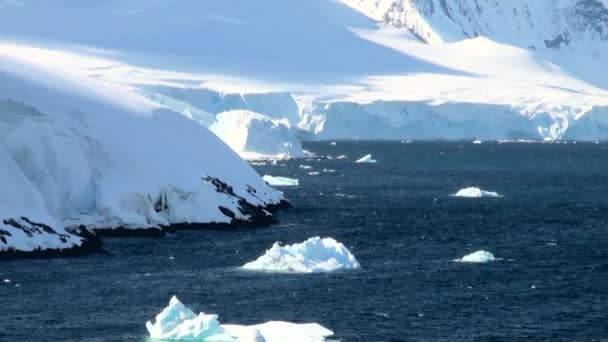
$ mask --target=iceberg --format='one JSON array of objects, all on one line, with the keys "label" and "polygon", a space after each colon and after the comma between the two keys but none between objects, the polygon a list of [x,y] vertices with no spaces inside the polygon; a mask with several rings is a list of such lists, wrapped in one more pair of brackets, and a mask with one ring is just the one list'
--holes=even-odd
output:
[{"label": "iceberg", "polygon": [[285,177],[266,175],[264,175],[263,178],[266,182],[272,186],[298,186],[299,184],[299,180]]},{"label": "iceberg", "polygon": [[502,197],[502,195],[498,194],[499,193],[489,191],[481,190],[480,188],[474,187],[468,187],[460,190],[456,193],[451,196],[458,197],[474,198],[489,197]]},{"label": "iceberg", "polygon": [[378,162],[374,159],[372,159],[372,155],[370,154],[367,155],[357,160],[356,163],[375,163]]},{"label": "iceberg", "polygon": [[486,251],[480,250],[482,251],[477,251],[475,252],[465,256],[460,259],[459,259],[454,260],[460,262],[477,263],[483,263],[497,260],[492,253]]},{"label": "iceberg", "polygon": [[220,326],[217,315],[207,314],[202,312],[197,315],[190,309],[181,303],[175,295],[170,299],[169,306],[162,310],[156,317],[154,323],[149,321],[145,324],[151,339],[158,340],[189,341],[214,341],[229,342],[238,340],[227,333],[224,328]]},{"label": "iceberg", "polygon": [[482,144],[482,141],[478,139],[477,139],[473,141],[473,144]]},{"label": "iceberg", "polygon": [[245,264],[243,268],[248,270],[269,271],[293,273],[303,273],[326,272],[341,270],[350,270],[360,268],[360,264],[356,259],[344,245],[331,238],[312,237],[302,243],[281,247],[279,243],[275,242],[271,249],[267,250],[265,254],[261,256],[255,261]]},{"label": "iceberg", "polygon": [[322,342],[333,335],[332,331],[316,323],[301,324],[279,321],[271,321],[264,323],[250,326],[229,324],[220,324],[217,315],[201,313],[197,315],[189,308],[182,304],[174,295],[167,306],[157,315],[154,322],[148,321],[146,325],[150,338],[154,340],[217,342],[281,342],[285,341],[296,342]]},{"label": "iceberg", "polygon": [[300,142],[296,137],[291,125],[287,119],[275,119],[260,113],[244,110],[233,110],[220,113],[216,115],[216,122],[209,128],[213,132],[225,142],[244,159],[276,159],[299,158],[304,157],[304,153]]}]

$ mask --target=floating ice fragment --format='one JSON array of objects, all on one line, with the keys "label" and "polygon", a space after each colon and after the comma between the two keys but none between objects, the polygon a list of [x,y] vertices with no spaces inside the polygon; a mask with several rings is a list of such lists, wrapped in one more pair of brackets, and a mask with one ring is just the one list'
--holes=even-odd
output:
[{"label": "floating ice fragment", "polygon": [[272,321],[251,326],[235,325],[220,325],[217,315],[210,315],[201,313],[197,316],[191,309],[185,306],[175,296],[170,299],[169,306],[156,316],[155,323],[148,321],[146,327],[152,340],[227,342],[281,342],[285,341],[296,342],[323,342],[328,337],[333,335],[332,331],[316,323],[300,324],[278,321]]},{"label": "floating ice fragment", "polygon": [[345,269],[356,269],[360,268],[360,264],[356,259],[344,245],[331,238],[327,238],[313,237],[302,243],[289,245],[282,247],[277,242],[263,255],[253,262],[248,263],[243,266],[243,269],[283,272],[307,273],[318,272],[327,272]]},{"label": "floating ice fragment", "polygon": [[336,144],[335,140],[334,142],[333,140],[331,143],[332,146],[335,146]]},{"label": "floating ice fragment", "polygon": [[312,166],[308,165],[300,165],[299,168],[307,170],[305,169],[312,169]]},{"label": "floating ice fragment", "polygon": [[9,283],[12,281],[9,279],[4,279],[3,282],[5,283]]},{"label": "floating ice fragment", "polygon": [[267,175],[266,175],[262,177],[266,182],[272,186],[296,186],[300,185],[298,179],[293,179],[285,177],[278,177]]},{"label": "floating ice fragment", "polygon": [[309,172],[308,175],[315,176],[321,174],[317,171],[312,171],[314,172]]},{"label": "floating ice fragment", "polygon": [[370,154],[368,154],[361,158],[356,161],[356,163],[375,163],[378,162],[374,159],[372,159],[372,155]]},{"label": "floating ice fragment", "polygon": [[460,262],[479,263],[483,263],[493,261],[497,260],[496,259],[492,253],[485,251],[481,250],[465,256],[460,259],[459,259],[454,260]]},{"label": "floating ice fragment", "polygon": [[482,144],[482,141],[478,139],[477,139],[473,141],[473,144]]},{"label": "floating ice fragment", "polygon": [[345,155],[340,155],[335,158],[339,160],[345,159],[349,158]]},{"label": "floating ice fragment", "polygon": [[326,173],[334,173],[337,171],[333,169],[323,169],[323,172]]},{"label": "floating ice fragment", "polygon": [[481,188],[473,187],[467,187],[469,188],[464,188],[459,191],[455,194],[451,196],[460,197],[474,198],[487,197],[502,197],[501,195],[495,192],[487,191],[479,189]]}]

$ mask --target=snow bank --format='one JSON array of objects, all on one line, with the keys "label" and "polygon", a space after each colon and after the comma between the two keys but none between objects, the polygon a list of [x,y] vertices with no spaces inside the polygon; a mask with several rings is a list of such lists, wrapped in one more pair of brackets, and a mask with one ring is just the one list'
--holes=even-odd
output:
[{"label": "snow bank", "polygon": [[483,263],[493,261],[497,260],[496,259],[492,253],[485,251],[481,250],[465,256],[460,259],[456,259],[455,261],[463,262],[476,263]]},{"label": "snow bank", "polygon": [[298,186],[299,184],[299,180],[285,177],[273,176],[268,175],[264,175],[263,178],[266,182],[272,186]]},{"label": "snow bank", "polygon": [[313,237],[300,244],[287,245],[282,248],[277,241],[266,253],[253,262],[248,263],[243,266],[244,269],[253,270],[304,273],[321,272],[328,272],[346,269],[356,269],[360,268],[360,264],[356,259],[344,245],[331,238],[327,238]]},{"label": "snow bank", "polygon": [[[37,59],[37,49],[15,52],[12,47],[3,45],[0,51],[0,145],[5,160],[12,160],[15,164],[2,163],[6,176],[3,180],[3,197],[8,186],[12,187],[10,193],[23,193],[34,201],[19,201],[4,209],[2,216],[6,218],[26,218],[42,222],[63,234],[62,226],[68,228],[82,226],[97,229],[145,229],[180,223],[227,223],[268,218],[268,213],[263,209],[283,202],[282,194],[268,186],[254,170],[219,139],[205,128],[180,114],[170,111],[131,93],[130,88],[59,72]],[[35,239],[29,236],[27,249],[55,245],[51,240]],[[67,235],[61,246],[77,244],[78,240]],[[36,190],[42,200],[37,200]]]},{"label": "snow bank", "polygon": [[476,187],[467,187],[469,188],[464,188],[460,190],[456,193],[451,196],[458,197],[476,198],[487,197],[502,197],[501,195],[495,192],[488,191],[482,190]]},{"label": "snow bank", "polygon": [[377,162],[374,158],[373,160],[371,154],[368,154],[361,158],[356,161],[356,163],[375,163]]},{"label": "snow bank", "polygon": [[244,110],[233,110],[220,113],[215,117],[217,121],[209,128],[242,157],[246,159],[285,158],[299,158],[304,156],[300,142],[296,137],[287,119],[273,119],[268,116],[250,111]]},{"label": "snow bank", "polygon": [[316,323],[308,324],[299,324],[277,321],[271,321],[266,323],[249,326],[237,325],[220,325],[217,315],[201,313],[197,315],[189,308],[183,305],[174,295],[165,309],[157,315],[154,322],[148,321],[146,325],[150,338],[156,340],[191,341],[244,342],[281,342],[285,341],[302,342],[322,342],[327,337],[332,336],[333,332]]}]

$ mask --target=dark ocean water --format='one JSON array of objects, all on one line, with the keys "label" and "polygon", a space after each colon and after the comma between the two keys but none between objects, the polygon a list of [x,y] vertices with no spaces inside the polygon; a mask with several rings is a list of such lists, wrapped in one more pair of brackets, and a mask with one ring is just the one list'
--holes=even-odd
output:
[{"label": "dark ocean water", "polygon": [[[300,187],[284,189],[294,208],[279,214],[280,224],[269,228],[227,231],[187,231],[159,239],[106,239],[107,253],[74,259],[28,260],[0,263],[0,279],[11,278],[11,284],[0,283],[0,341],[145,341],[145,321],[154,317],[174,294],[193,309],[219,314],[220,322],[246,324],[274,320],[317,322],[333,330],[341,341],[462,340],[608,340],[608,144],[507,144],[363,142],[305,143],[307,149],[321,155],[347,155],[347,160],[291,161],[272,166],[255,166],[263,174],[300,178]],[[358,271],[308,275],[265,274],[240,271],[236,267],[255,259],[276,241],[299,242],[316,235],[335,238],[349,247],[363,267]],[[502,198],[461,199],[448,196],[464,186],[476,186],[503,194]],[[451,261],[482,248],[504,260],[483,264],[465,264]],[[354,164],[355,159],[372,152],[377,164]],[[337,170],[310,177],[308,171]],[[312,165],[314,170],[301,170],[298,165]]]}]

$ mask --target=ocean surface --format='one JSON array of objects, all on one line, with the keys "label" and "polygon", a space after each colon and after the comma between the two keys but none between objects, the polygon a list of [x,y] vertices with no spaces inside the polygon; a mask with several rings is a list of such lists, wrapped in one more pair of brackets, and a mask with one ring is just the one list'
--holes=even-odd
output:
[{"label": "ocean surface", "polygon": [[[579,341],[608,340],[608,143],[544,144],[452,143],[350,142],[338,141],[334,147],[328,142],[304,143],[307,150],[333,159],[294,160],[273,165],[255,165],[259,173],[300,179],[300,186],[283,190],[295,208],[277,214],[279,224],[266,228],[223,231],[182,231],[164,238],[121,238],[105,240],[106,253],[77,258],[0,262],[0,341],[146,341],[145,321],[154,318],[174,294],[194,310],[218,314],[221,323],[252,324],[272,320],[318,323],[334,331],[340,341],[414,341],[575,340]],[[315,236],[332,237],[345,244],[361,263],[363,269],[326,274],[275,274],[247,272],[237,268],[263,254],[276,240],[291,244]],[[467,185],[498,192],[504,197],[469,199],[449,196]],[[453,261],[476,250],[488,250],[501,260],[483,264],[468,264]],[[353,161],[371,152],[377,164],[357,164]],[[313,170],[301,169],[299,165],[312,165]]]}]

